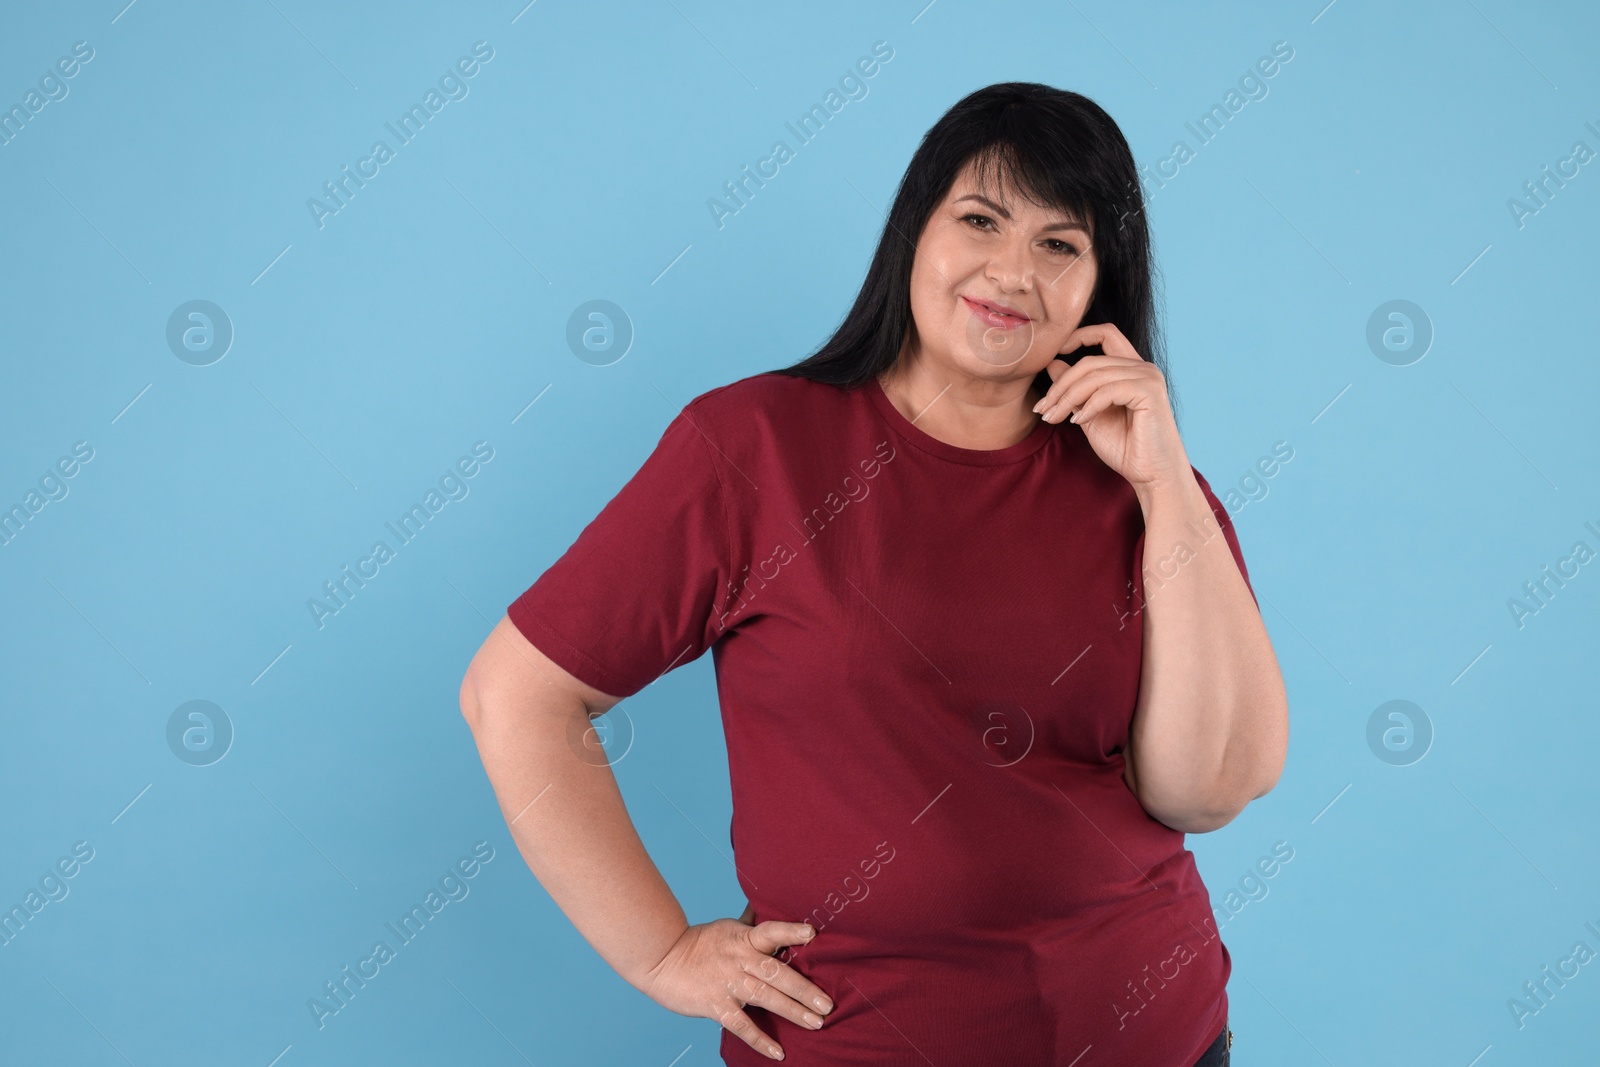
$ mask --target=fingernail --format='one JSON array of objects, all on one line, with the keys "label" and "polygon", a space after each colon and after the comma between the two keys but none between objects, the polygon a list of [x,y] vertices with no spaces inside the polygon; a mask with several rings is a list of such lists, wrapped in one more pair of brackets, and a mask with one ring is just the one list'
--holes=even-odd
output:
[{"label": "fingernail", "polygon": [[1041,399],[1031,410],[1035,413],[1039,413],[1045,405],[1045,400]]},{"label": "fingernail", "polygon": [[814,999],[814,1003],[819,1010],[825,1013],[831,1011],[833,1007],[832,1003],[823,997],[818,997]]},{"label": "fingernail", "polygon": [[1078,420],[1079,411],[1074,411],[1069,417],[1068,421],[1072,422],[1076,424]]},{"label": "fingernail", "polygon": [[820,1017],[809,1012],[805,1012],[802,1017],[806,1024],[814,1029],[819,1028],[823,1025],[823,1021]]},{"label": "fingernail", "polygon": [[782,1049],[776,1045],[772,1045],[770,1048],[770,1053],[774,1059],[783,1059],[784,1055]]}]

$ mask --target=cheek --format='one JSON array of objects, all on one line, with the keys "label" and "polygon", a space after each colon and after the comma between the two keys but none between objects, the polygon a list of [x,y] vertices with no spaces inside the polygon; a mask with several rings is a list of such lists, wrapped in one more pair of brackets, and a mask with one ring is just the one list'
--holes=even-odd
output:
[{"label": "cheek", "polygon": [[930,225],[929,230],[918,248],[913,269],[914,278],[920,277],[923,283],[929,290],[942,293],[947,300],[954,300],[954,292],[978,280],[987,258],[984,252],[958,230],[952,230],[947,227]]},{"label": "cheek", "polygon": [[929,298],[951,301],[957,283],[960,279],[958,258],[948,254],[948,250],[935,245],[920,253],[913,271],[913,286],[921,290]]},{"label": "cheek", "polygon": [[1041,331],[1038,339],[1041,346],[1048,349],[1053,353],[1059,352],[1072,332],[1084,324],[1084,304],[1074,300],[1069,306],[1059,306],[1051,309],[1050,318],[1045,328]]},{"label": "cheek", "polygon": [[1092,271],[1084,271],[1075,267],[1070,271],[1054,286],[1050,296],[1049,313],[1053,326],[1060,322],[1069,330],[1076,327],[1092,300],[1095,277]]},{"label": "cheek", "polygon": [[911,282],[911,295],[913,315],[923,323],[924,328],[944,329],[949,322],[957,321],[957,315],[965,309],[957,295],[956,275],[951,273],[955,264],[934,255],[920,256],[914,267]]}]

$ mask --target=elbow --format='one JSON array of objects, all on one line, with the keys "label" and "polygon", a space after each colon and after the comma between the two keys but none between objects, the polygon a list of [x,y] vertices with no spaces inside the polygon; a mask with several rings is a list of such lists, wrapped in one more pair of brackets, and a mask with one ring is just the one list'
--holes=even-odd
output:
[{"label": "elbow", "polygon": [[1151,816],[1168,827],[1184,833],[1208,833],[1224,827],[1236,819],[1251,802],[1268,794],[1277,784],[1285,766],[1287,747],[1287,731],[1283,730],[1264,752],[1258,749],[1247,757],[1231,753],[1224,758],[1221,769],[1201,781],[1192,781],[1179,785],[1159,778],[1136,775],[1130,777],[1131,786],[1140,803]]},{"label": "elbow", "polygon": [[1231,823],[1243,811],[1243,806],[1219,808],[1153,809],[1147,804],[1146,809],[1153,818],[1172,829],[1185,834],[1199,834],[1213,832]]},{"label": "elbow", "polygon": [[1261,756],[1251,766],[1251,771],[1239,791],[1241,798],[1240,807],[1271,792],[1278,784],[1286,764],[1288,744],[1288,724],[1286,706],[1277,719],[1281,725]]},{"label": "elbow", "polygon": [[477,733],[482,715],[482,706],[477,665],[475,660],[468,668],[463,677],[458,696],[459,710],[472,732]]},{"label": "elbow", "polygon": [[1136,797],[1150,816],[1170,828],[1186,834],[1209,833],[1224,827],[1236,819],[1252,799],[1270,790],[1270,785],[1253,795],[1247,790],[1217,788],[1203,796],[1164,796],[1147,789],[1135,790]]},{"label": "elbow", "polygon": [[549,658],[521,634],[508,618],[502,618],[463,673],[458,696],[459,710],[482,748],[486,732],[499,735],[506,731],[516,733],[530,728],[570,732],[573,719],[591,720],[619,701],[579,680]]},{"label": "elbow", "polygon": [[1284,764],[1281,758],[1271,770],[1270,774],[1259,783],[1248,797],[1246,802],[1264,797],[1275,788],[1281,776]]}]

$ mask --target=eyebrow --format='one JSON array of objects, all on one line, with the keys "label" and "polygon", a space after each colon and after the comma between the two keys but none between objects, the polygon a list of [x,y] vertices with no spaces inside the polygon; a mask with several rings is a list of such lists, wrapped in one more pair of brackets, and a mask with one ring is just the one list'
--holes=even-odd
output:
[{"label": "eyebrow", "polygon": [[[1011,216],[1003,207],[981,194],[969,194],[956,200],[955,204],[967,200],[972,200],[980,202],[1005,219],[1010,220]],[[1076,221],[1061,221],[1043,227],[1041,232],[1077,230],[1088,236],[1089,232],[1087,227]]]}]

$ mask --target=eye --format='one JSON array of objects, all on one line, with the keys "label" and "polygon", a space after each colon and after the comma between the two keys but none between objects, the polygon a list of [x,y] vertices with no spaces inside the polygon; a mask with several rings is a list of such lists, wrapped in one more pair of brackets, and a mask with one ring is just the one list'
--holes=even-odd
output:
[{"label": "eye", "polygon": [[1073,245],[1057,239],[1048,239],[1046,244],[1054,254],[1063,255],[1074,255],[1078,254],[1077,248]]},{"label": "eye", "polygon": [[[988,224],[992,226],[992,221],[989,217],[978,214],[969,214],[962,217],[964,221],[979,220],[979,222]],[[984,229],[983,225],[977,228]]]}]

